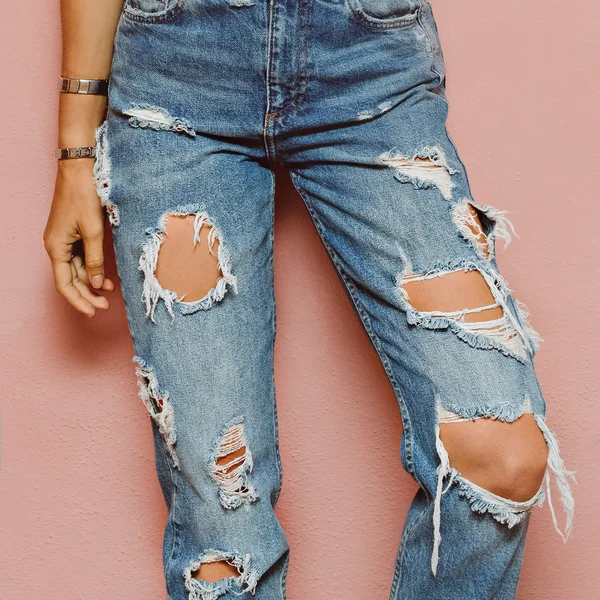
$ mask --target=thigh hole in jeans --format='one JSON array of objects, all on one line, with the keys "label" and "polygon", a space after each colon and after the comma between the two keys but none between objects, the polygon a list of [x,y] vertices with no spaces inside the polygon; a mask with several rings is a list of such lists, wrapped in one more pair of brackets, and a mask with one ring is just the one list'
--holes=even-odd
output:
[{"label": "thigh hole in jeans", "polygon": [[175,291],[180,301],[192,302],[203,298],[215,285],[222,273],[220,268],[217,254],[219,243],[213,227],[204,227],[196,234],[194,225],[195,221],[194,215],[170,215],[166,222],[166,234],[160,248],[156,267],[155,275],[162,287]]},{"label": "thigh hole in jeans", "polygon": [[421,312],[436,312],[453,314],[465,310],[479,309],[477,312],[465,312],[463,319],[467,322],[489,321],[503,317],[503,308],[497,304],[489,286],[479,271],[466,271],[460,270],[446,273],[440,276],[426,279],[416,279],[412,281],[410,277],[405,277],[402,286],[407,298],[415,309]]},{"label": "thigh hole in jeans", "polygon": [[495,349],[524,363],[529,362],[533,346],[523,326],[509,307],[509,290],[500,274],[482,269],[475,263],[463,262],[454,267],[440,268],[421,273],[411,273],[408,265],[397,279],[402,307],[406,312],[408,324],[434,330],[450,329],[462,340],[477,349]]},{"label": "thigh hole in jeans", "polygon": [[160,300],[164,302],[166,309],[173,319],[175,318],[174,307],[176,303],[183,314],[190,314],[199,310],[206,310],[222,300],[230,287],[237,293],[237,277],[231,273],[231,259],[229,253],[223,246],[221,234],[206,212],[185,210],[189,207],[182,207],[161,216],[158,228],[146,230],[148,238],[142,247],[139,265],[140,270],[144,273],[143,300],[146,306],[146,314],[154,322],[156,308]]}]

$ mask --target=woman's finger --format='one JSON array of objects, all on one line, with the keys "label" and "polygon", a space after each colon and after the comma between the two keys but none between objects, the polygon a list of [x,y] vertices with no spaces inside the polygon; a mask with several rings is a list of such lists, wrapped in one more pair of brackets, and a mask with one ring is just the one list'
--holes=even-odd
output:
[{"label": "woman's finger", "polygon": [[104,230],[104,221],[101,219],[94,219],[92,224],[85,222],[82,227],[81,232],[83,241],[85,260],[85,267],[87,271],[89,281],[94,289],[101,289],[104,279],[104,252],[103,248]]},{"label": "woman's finger", "polygon": [[[80,255],[74,255],[72,261],[76,268],[78,277],[87,285],[89,286],[89,282],[88,273],[85,267],[84,258]],[[105,276],[102,286],[99,290],[106,291],[114,291],[115,286],[111,279],[110,279]]]},{"label": "woman's finger", "polygon": [[85,298],[73,283],[71,266],[69,261],[51,256],[51,260],[55,284],[57,290],[75,309],[89,317],[93,317],[96,311],[94,306]]},{"label": "woman's finger", "polygon": [[[87,281],[87,272],[80,257],[74,256],[70,264],[71,266],[73,284],[81,294],[81,296],[87,300],[97,309],[107,310],[109,307],[109,301],[103,296],[94,292],[79,274],[82,274]],[[77,265],[79,262],[79,268]]]}]

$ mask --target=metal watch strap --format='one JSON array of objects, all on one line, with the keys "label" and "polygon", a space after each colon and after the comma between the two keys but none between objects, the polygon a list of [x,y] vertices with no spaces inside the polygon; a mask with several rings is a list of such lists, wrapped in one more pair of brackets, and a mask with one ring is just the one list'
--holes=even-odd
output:
[{"label": "metal watch strap", "polygon": [[92,146],[86,146],[88,147],[83,147],[61,148],[55,150],[55,155],[59,160],[79,158],[92,158],[96,156],[96,147]]},{"label": "metal watch strap", "polygon": [[65,93],[89,94],[98,95],[107,95],[108,91],[108,85],[109,79],[81,79],[59,76],[58,81],[58,91]]}]

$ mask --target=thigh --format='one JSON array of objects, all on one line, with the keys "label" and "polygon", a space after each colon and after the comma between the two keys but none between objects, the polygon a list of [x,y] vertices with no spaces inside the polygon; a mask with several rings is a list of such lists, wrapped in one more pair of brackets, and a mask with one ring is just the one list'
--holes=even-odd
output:
[{"label": "thigh", "polygon": [[197,464],[198,454],[207,455],[216,431],[238,414],[254,424],[247,435],[256,435],[255,447],[269,439],[259,434],[264,416],[272,411],[272,361],[274,330],[274,304],[272,259],[273,195],[273,174],[235,145],[198,135],[132,126],[128,116],[113,111],[103,126],[97,172],[101,195],[110,213],[118,271],[137,360],[148,385],[148,371],[169,395],[179,427],[177,444],[180,460],[190,453],[190,465]]},{"label": "thigh", "polygon": [[[386,124],[365,124],[360,155],[381,156],[381,163],[318,162],[292,170],[292,177],[356,303],[370,323],[381,349],[398,370],[397,379],[407,398],[419,398],[414,411],[435,412],[435,397],[446,410],[468,417],[489,416],[512,420],[526,410],[544,413],[544,404],[533,368],[533,359],[539,338],[527,321],[525,307],[514,297],[496,263],[496,241],[509,238],[512,229],[503,211],[477,202],[470,193],[466,172],[441,122],[425,131],[419,125],[421,114],[410,106],[387,116]],[[387,140],[393,139],[397,149],[390,153]]]},{"label": "thigh", "polygon": [[[498,242],[509,242],[513,230],[504,210],[473,198],[466,170],[446,127],[448,106],[444,91],[444,65],[430,6],[421,2],[421,11],[412,26],[390,29],[353,28],[353,58],[356,69],[334,112],[326,104],[319,116],[321,127],[303,128],[298,125],[311,117],[310,98],[297,114],[281,124],[297,132],[280,144],[280,155],[287,161],[294,183],[300,192],[390,376],[398,397],[408,435],[403,454],[408,471],[416,473],[412,460],[428,463],[423,473],[433,473],[431,466],[436,464],[436,427],[445,420],[484,417],[513,421],[526,412],[545,415],[546,406],[532,362],[540,339],[528,321],[525,305],[517,301],[499,269],[496,258]],[[350,74],[344,72],[314,82],[312,96],[326,95],[329,81]],[[412,435],[421,450],[410,456]]]},{"label": "thigh", "polygon": [[[545,421],[546,404],[534,366],[534,358],[540,339],[528,320],[525,305],[516,299],[499,269],[496,258],[496,242],[509,240],[512,230],[504,211],[476,201],[470,192],[466,171],[445,129],[443,113],[422,113],[411,104],[392,109],[383,119],[355,127],[352,160],[336,159],[336,153],[347,148],[341,143],[328,145],[321,156],[291,168],[291,176],[304,201],[386,370],[398,399],[404,426],[401,449],[402,465],[434,499],[434,521],[438,522],[443,478],[450,473],[474,511],[488,512],[502,523],[524,520],[532,506],[542,502],[541,484],[547,464],[556,475],[567,514],[566,532],[570,531],[573,501],[557,444]],[[389,140],[394,139],[395,149],[388,150]]]}]

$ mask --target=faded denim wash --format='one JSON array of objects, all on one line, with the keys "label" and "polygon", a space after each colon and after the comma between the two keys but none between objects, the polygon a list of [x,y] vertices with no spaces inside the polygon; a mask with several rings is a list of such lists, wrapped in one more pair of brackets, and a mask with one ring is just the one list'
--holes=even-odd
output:
[{"label": "faded denim wash", "polygon": [[[552,475],[566,512],[565,537],[571,529],[573,499],[555,436],[546,423],[546,407],[532,361],[540,338],[528,322],[525,305],[514,298],[496,263],[496,241],[510,242],[512,227],[504,212],[472,198],[465,168],[446,129],[445,67],[431,5],[424,0],[126,0],[116,33],[106,119],[96,131],[98,155],[93,169],[98,192],[112,225],[119,276],[133,342],[141,397],[149,411],[154,434],[157,471],[169,512],[164,539],[164,568],[169,600],[283,600],[290,545],[274,513],[282,482],[273,373],[273,353],[276,327],[273,276],[274,164],[287,167],[394,388],[403,420],[401,463],[420,485],[406,519],[391,587],[391,600],[437,599],[458,600],[510,599],[515,596],[530,511],[548,495]],[[452,467],[439,434],[440,423],[489,417],[509,422],[528,412],[533,414],[550,449],[544,487],[528,502],[512,502],[477,486]],[[219,267],[219,279],[204,297],[189,301],[161,285],[155,271],[171,216],[188,218],[193,246],[206,234]],[[462,271],[480,273],[494,297],[489,305],[450,311],[415,309],[404,285]],[[240,574],[211,583],[193,576],[202,562],[228,561]],[[467,316],[500,306],[503,317],[479,322]],[[325,585],[323,598],[335,598]]]}]

